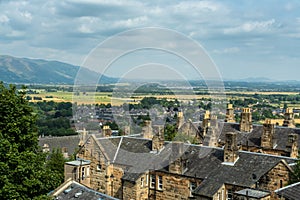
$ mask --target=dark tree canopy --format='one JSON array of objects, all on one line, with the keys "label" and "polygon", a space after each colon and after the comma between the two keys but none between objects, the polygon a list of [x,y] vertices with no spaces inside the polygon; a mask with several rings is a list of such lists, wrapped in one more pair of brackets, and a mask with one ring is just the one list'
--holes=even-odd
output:
[{"label": "dark tree canopy", "polygon": [[35,125],[35,117],[32,109],[29,105],[25,97],[25,90],[19,91],[13,86],[6,87],[1,81],[0,83],[0,178],[0,199],[30,199],[39,198],[43,195],[46,194],[58,186],[59,175],[46,166],[46,155],[39,150],[38,145],[38,137]]}]

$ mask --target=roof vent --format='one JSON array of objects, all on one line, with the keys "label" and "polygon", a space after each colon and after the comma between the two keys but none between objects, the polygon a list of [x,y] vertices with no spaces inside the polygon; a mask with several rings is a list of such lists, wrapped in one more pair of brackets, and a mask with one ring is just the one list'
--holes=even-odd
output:
[{"label": "roof vent", "polygon": [[65,194],[69,193],[72,189],[71,187],[65,190],[64,191]]},{"label": "roof vent", "polygon": [[81,196],[83,192],[82,191],[78,191],[80,192],[75,193],[74,197],[76,198],[80,198],[78,197]]}]

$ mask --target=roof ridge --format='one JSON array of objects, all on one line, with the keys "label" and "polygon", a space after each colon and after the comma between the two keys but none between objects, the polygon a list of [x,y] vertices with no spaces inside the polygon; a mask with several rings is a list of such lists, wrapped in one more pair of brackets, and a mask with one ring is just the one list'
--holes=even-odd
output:
[{"label": "roof ridge", "polygon": [[254,152],[249,151],[239,150],[239,152],[244,153],[258,155],[272,157],[282,158],[284,159],[295,160],[295,161],[299,159],[295,158],[293,158],[285,156],[282,156],[269,154]]},{"label": "roof ridge", "polygon": [[284,187],[282,188],[280,188],[276,190],[274,191],[277,192],[284,190],[288,188],[293,187],[300,184],[300,182],[298,182]]},{"label": "roof ridge", "polygon": [[122,136],[119,142],[118,146],[113,159],[112,163],[114,163],[116,159],[120,148],[123,140],[123,138]]}]

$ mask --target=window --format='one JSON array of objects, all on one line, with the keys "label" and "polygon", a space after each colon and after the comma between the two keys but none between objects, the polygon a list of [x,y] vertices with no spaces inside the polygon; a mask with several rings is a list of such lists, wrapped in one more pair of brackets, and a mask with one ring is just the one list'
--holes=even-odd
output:
[{"label": "window", "polygon": [[227,192],[227,200],[232,200],[233,198],[233,191],[230,189],[228,189]]},{"label": "window", "polygon": [[189,187],[190,185],[190,191],[194,191],[196,188],[197,187],[196,182],[191,181]]},{"label": "window", "polygon": [[85,176],[85,167],[82,167],[81,170],[81,179],[84,180]]},{"label": "window", "polygon": [[102,166],[100,165],[102,164],[98,164],[97,167],[97,171],[101,171]]},{"label": "window", "polygon": [[196,188],[197,187],[196,182],[190,181],[189,186],[190,192],[190,196],[192,196],[192,193]]},{"label": "window", "polygon": [[87,167],[86,176],[88,177],[90,174],[90,170],[89,166]]},{"label": "window", "polygon": [[141,180],[141,187],[145,186],[144,185],[144,177],[141,177],[140,182]]},{"label": "window", "polygon": [[144,185],[148,186],[149,179],[149,175],[147,173],[146,176],[146,184]]},{"label": "window", "polygon": [[158,176],[158,189],[161,190],[162,190],[163,186],[163,181],[162,176]]},{"label": "window", "polygon": [[221,194],[221,199],[224,200],[224,189],[222,189]]},{"label": "window", "polygon": [[77,171],[75,167],[73,170],[74,178],[75,181],[77,177]]},{"label": "window", "polygon": [[155,181],[156,183],[155,179],[155,175],[151,174],[150,177],[150,188],[155,188]]}]

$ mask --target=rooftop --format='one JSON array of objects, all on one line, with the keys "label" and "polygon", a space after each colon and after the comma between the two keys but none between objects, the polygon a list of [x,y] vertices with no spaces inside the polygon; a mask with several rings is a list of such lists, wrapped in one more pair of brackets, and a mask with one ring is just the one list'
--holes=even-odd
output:
[{"label": "rooftop", "polygon": [[289,164],[293,163],[297,160],[288,157],[243,151],[239,151],[238,154],[239,159],[232,165],[225,165],[223,161],[224,150],[222,148],[218,148],[187,144],[183,144],[181,152],[183,153],[173,154],[176,149],[174,143],[165,142],[165,147],[159,152],[152,152],[152,144],[151,140],[131,137],[126,136],[126,137],[96,139],[98,143],[105,152],[109,160],[118,165],[125,166],[125,173],[122,179],[134,182],[137,180],[141,173],[151,170],[156,170],[163,171],[168,173],[168,167],[171,159],[176,160],[171,156],[175,154],[177,158],[181,157],[183,161],[186,160],[186,169],[184,169],[182,175],[191,177],[195,177],[203,180],[201,184],[195,189],[195,194],[213,195],[223,184],[228,184],[239,185],[245,187],[250,187],[256,183],[261,177],[274,167],[281,162],[289,169]]},{"label": "rooftop", "polygon": [[298,200],[300,195],[300,182],[296,183],[295,183],[291,185],[284,187],[275,191],[275,193],[279,195],[281,197],[283,197],[290,200]]},{"label": "rooftop", "polygon": [[81,184],[77,182],[73,181],[69,179],[60,186],[55,190],[48,195],[55,197],[55,200],[74,200],[72,199],[81,200],[87,200],[85,199],[94,200],[118,200],[118,199],[107,195],[96,191]]}]

